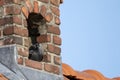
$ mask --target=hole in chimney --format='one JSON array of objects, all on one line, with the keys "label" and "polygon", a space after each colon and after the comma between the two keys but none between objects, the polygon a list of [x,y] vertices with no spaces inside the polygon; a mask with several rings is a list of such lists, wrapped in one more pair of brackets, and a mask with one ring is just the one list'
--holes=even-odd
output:
[{"label": "hole in chimney", "polygon": [[37,41],[37,37],[40,36],[39,27],[40,27],[45,24],[45,20],[43,16],[39,13],[37,13],[31,12],[33,13],[29,13],[27,20],[26,18],[27,22],[27,25],[29,36],[31,39],[31,45],[29,49],[29,57],[28,58],[32,60],[38,61],[42,61],[43,59],[43,52],[41,48],[41,47]]}]

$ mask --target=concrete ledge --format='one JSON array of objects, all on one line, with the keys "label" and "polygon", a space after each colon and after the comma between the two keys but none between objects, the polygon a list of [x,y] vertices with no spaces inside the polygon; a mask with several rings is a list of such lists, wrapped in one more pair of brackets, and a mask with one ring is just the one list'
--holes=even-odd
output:
[{"label": "concrete ledge", "polygon": [[27,80],[23,74],[21,72],[19,67],[17,63],[17,52],[16,45],[4,45],[6,46],[1,46],[0,49],[0,64],[3,64],[1,66],[3,67],[0,67],[1,73],[5,75],[8,79],[13,80]]},{"label": "concrete ledge", "polygon": [[24,75],[28,77],[26,78],[29,80],[63,80],[63,76],[61,75],[62,76],[58,75],[54,75],[54,74],[43,71],[38,70],[34,69],[28,67],[20,66],[22,73],[24,73]]},{"label": "concrete ledge", "polygon": [[1,46],[0,49],[0,73],[1,73],[5,76],[10,80],[63,80],[63,79],[62,75],[57,75],[43,71],[38,70],[24,66],[20,65],[17,64],[17,57],[18,53],[17,52],[16,45],[9,45],[5,46]]}]

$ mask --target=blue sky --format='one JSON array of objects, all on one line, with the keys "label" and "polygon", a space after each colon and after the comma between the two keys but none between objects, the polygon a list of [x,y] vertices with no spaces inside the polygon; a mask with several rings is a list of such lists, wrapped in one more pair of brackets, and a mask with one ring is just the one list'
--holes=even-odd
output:
[{"label": "blue sky", "polygon": [[62,21],[60,28],[61,28],[62,46],[61,45],[62,51],[62,61],[68,64],[74,68],[75,69],[81,71],[88,69],[93,69],[99,71],[103,74],[108,77],[113,77],[120,76],[120,31],[120,0],[64,0],[64,3],[60,6],[61,14],[61,23]]}]

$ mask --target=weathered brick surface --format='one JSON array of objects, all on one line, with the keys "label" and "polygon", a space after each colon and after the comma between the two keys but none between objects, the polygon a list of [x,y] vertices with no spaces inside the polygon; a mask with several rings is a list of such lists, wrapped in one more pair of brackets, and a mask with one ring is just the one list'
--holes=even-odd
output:
[{"label": "weathered brick surface", "polygon": [[18,48],[18,54],[24,57],[28,57],[29,53],[28,55],[28,50],[23,48]]},{"label": "weathered brick surface", "polygon": [[58,7],[54,7],[52,6],[50,7],[52,11],[55,15],[60,16],[60,11]]},{"label": "weathered brick surface", "polygon": [[47,50],[52,53],[57,54],[55,55],[60,55],[61,51],[61,48],[56,46],[52,44],[48,44],[47,46]]},{"label": "weathered brick surface", "polygon": [[58,65],[62,64],[61,63],[61,61],[60,57],[54,56],[54,63]]},{"label": "weathered brick surface", "polygon": [[47,31],[50,33],[56,34],[60,35],[60,28],[59,27],[49,26],[48,25]]},{"label": "weathered brick surface", "polygon": [[5,24],[5,23],[4,19],[1,18],[0,21],[0,26],[6,25]]},{"label": "weathered brick surface", "polygon": [[49,52],[54,53],[55,47],[54,45],[50,44],[48,44],[47,48]]},{"label": "weathered brick surface", "polygon": [[4,40],[4,44],[6,45],[11,44],[17,44],[22,45],[23,43],[23,41],[21,37],[14,36],[10,36],[12,37],[9,37]]},{"label": "weathered brick surface", "polygon": [[61,21],[60,23],[60,18],[56,17],[55,18],[55,23],[58,25],[60,25]]},{"label": "weathered brick surface", "polygon": [[61,48],[56,46],[55,47],[54,53],[58,55],[60,55],[61,51]]},{"label": "weathered brick surface", "polygon": [[48,22],[52,21],[53,17],[52,13],[47,13],[45,16],[46,21]]},{"label": "weathered brick surface", "polygon": [[0,42],[0,46],[4,45],[4,43],[1,39]]},{"label": "weathered brick surface", "polygon": [[7,5],[9,6],[5,7],[5,15],[16,14],[20,14],[20,12],[21,10],[19,5]]},{"label": "weathered brick surface", "polygon": [[13,22],[17,24],[22,25],[22,18],[18,16],[14,16],[13,18]]},{"label": "weathered brick surface", "polygon": [[14,26],[11,26],[4,28],[3,33],[5,35],[9,35],[14,34],[19,35],[25,37],[26,36],[27,38],[28,34],[28,30],[27,29],[23,29],[20,27]]},{"label": "weathered brick surface", "polygon": [[15,1],[13,0],[5,0],[5,3],[8,4],[13,3]]},{"label": "weathered brick surface", "polygon": [[13,26],[9,26],[9,27],[4,28],[3,33],[5,35],[10,35],[14,33],[14,27]]},{"label": "weathered brick surface", "polygon": [[23,64],[23,58],[21,57],[17,59],[18,64],[24,65]]},{"label": "weathered brick surface", "polygon": [[43,61],[46,62],[51,62],[51,55],[49,54],[45,54],[47,55],[44,55]]},{"label": "weathered brick surface", "polygon": [[13,18],[11,17],[4,17],[6,18],[1,18],[0,21],[0,26],[3,26],[7,24],[12,24],[13,22]]},{"label": "weathered brick surface", "polygon": [[[61,49],[60,47],[61,43],[61,38],[59,37],[60,33],[60,27],[59,29],[60,21],[60,15],[59,4],[63,2],[63,0],[33,0],[33,3],[30,2],[30,0],[0,0],[0,36],[8,36],[4,41],[0,41],[0,45],[17,44],[18,54],[20,57],[18,58],[18,62],[19,64],[27,66],[33,68],[40,70],[46,71],[51,73],[60,75],[60,67],[61,61],[60,57]],[[27,58],[29,55],[29,46],[31,45],[31,41],[28,37],[27,21],[25,20],[27,19],[30,12],[40,13],[45,19],[46,21],[44,25],[42,25],[41,24],[39,29],[40,34],[41,35],[36,38],[37,40],[37,42],[41,44],[44,50],[43,50],[45,54],[44,55],[44,59],[40,62],[29,60]],[[39,3],[40,1],[40,5]],[[42,28],[40,27],[42,26]],[[23,4],[24,3],[26,4]],[[1,31],[2,30],[4,31]]]},{"label": "weathered brick surface", "polygon": [[53,36],[53,43],[59,45],[61,45],[61,38],[57,36]]},{"label": "weathered brick surface", "polygon": [[42,5],[41,8],[40,13],[43,15],[41,16],[45,16],[47,11],[47,9],[45,5]]},{"label": "weathered brick surface", "polygon": [[22,3],[20,2],[25,0],[14,0],[12,0],[14,1],[14,3],[19,4]]},{"label": "weathered brick surface", "polygon": [[50,42],[51,40],[51,36],[49,35],[39,35],[41,36],[37,37],[37,42],[40,43]]},{"label": "weathered brick surface", "polygon": [[39,9],[38,2],[36,1],[34,1],[34,11],[35,13],[39,13]]},{"label": "weathered brick surface", "polygon": [[60,74],[60,70],[59,67],[54,65],[45,63],[44,68],[45,70],[51,73],[58,74]]},{"label": "weathered brick surface", "polygon": [[22,37],[13,36],[13,39],[16,44],[18,44],[22,45],[23,43]]},{"label": "weathered brick surface", "polygon": [[28,37],[28,30],[26,29],[24,29],[20,27],[14,27],[14,32],[17,36],[18,35],[25,37]]},{"label": "weathered brick surface", "polygon": [[31,60],[27,60],[26,58],[25,62],[26,66],[37,69],[42,70],[42,63],[35,61]]},{"label": "weathered brick surface", "polygon": [[0,6],[4,5],[5,1],[6,0],[0,0]]},{"label": "weathered brick surface", "polygon": [[60,2],[60,0],[50,0],[51,4],[56,5],[54,6],[59,6]]}]

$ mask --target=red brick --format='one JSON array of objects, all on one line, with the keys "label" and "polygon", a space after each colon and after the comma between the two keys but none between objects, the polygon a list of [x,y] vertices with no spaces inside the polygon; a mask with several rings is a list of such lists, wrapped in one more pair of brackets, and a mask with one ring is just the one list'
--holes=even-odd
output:
[{"label": "red brick", "polygon": [[21,12],[21,7],[18,5],[14,5],[13,10],[14,8],[14,12],[12,13],[16,14],[20,14]]},{"label": "red brick", "polygon": [[23,58],[21,57],[17,59],[18,64],[24,65],[23,64]]},{"label": "red brick", "polygon": [[33,10],[33,8],[30,0],[25,0],[25,2],[29,10],[29,12],[32,12]]},{"label": "red brick", "polygon": [[60,0],[50,0],[51,3],[56,6],[59,6],[60,2]]},{"label": "red brick", "polygon": [[0,46],[4,45],[4,42],[0,40]]},{"label": "red brick", "polygon": [[47,22],[51,22],[53,18],[53,17],[52,13],[47,13],[45,17],[45,18]]},{"label": "red brick", "polygon": [[22,25],[22,18],[17,16],[13,16],[13,22],[17,24]]},{"label": "red brick", "polygon": [[29,15],[27,7],[23,6],[22,9],[22,13],[24,14],[25,18],[28,18],[28,14]]},{"label": "red brick", "polygon": [[56,46],[55,47],[54,53],[57,55],[60,55],[61,51],[61,48]]},{"label": "red brick", "polygon": [[28,29],[22,29],[23,34],[21,35],[27,37],[28,37]]},{"label": "red brick", "polygon": [[14,27],[12,26],[8,27],[7,26],[4,30],[3,28],[3,34],[6,35],[10,35],[14,33]]},{"label": "red brick", "polygon": [[8,14],[13,14],[13,6],[9,6],[5,7],[5,13]]},{"label": "red brick", "polygon": [[26,29],[22,29],[21,27],[13,26],[9,26],[11,27],[6,27],[3,31],[4,36],[5,35],[9,35],[14,34],[19,35],[25,37],[29,36],[28,35],[28,30]]},{"label": "red brick", "polygon": [[12,0],[14,1],[14,3],[19,4],[22,3],[20,2],[25,0],[14,0]]},{"label": "red brick", "polygon": [[51,62],[51,55],[49,54],[45,54],[43,58],[43,61],[46,62]]},{"label": "red brick", "polygon": [[20,27],[14,27],[14,32],[17,36],[18,35],[25,37],[28,37],[28,30],[27,29],[23,29]]},{"label": "red brick", "polygon": [[47,48],[48,51],[57,55],[60,55],[61,51],[61,48],[51,44],[49,44],[48,43]]},{"label": "red brick", "polygon": [[38,2],[36,1],[34,1],[34,11],[35,13],[39,13],[39,9]]},{"label": "red brick", "polygon": [[21,48],[18,49],[18,54],[24,57],[28,57],[29,53],[28,54],[28,50]]},{"label": "red brick", "polygon": [[0,6],[3,5],[4,5],[5,1],[4,3],[5,0],[0,0]]},{"label": "red brick", "polygon": [[52,11],[55,15],[60,16],[60,11],[58,7],[51,7],[53,6],[50,7]]},{"label": "red brick", "polygon": [[61,63],[61,61],[60,57],[54,56],[54,63],[58,65],[62,64]]},{"label": "red brick", "polygon": [[55,24],[60,25],[61,24],[60,19],[61,18],[55,17]]},{"label": "red brick", "polygon": [[13,17],[8,17],[4,18],[4,23],[7,24],[13,24]]},{"label": "red brick", "polygon": [[15,43],[13,38],[9,38],[5,39],[3,43],[5,44],[3,45],[14,44]]},{"label": "red brick", "polygon": [[41,8],[40,13],[43,15],[41,16],[45,16],[47,11],[47,9],[45,5],[42,5]]},{"label": "red brick", "polygon": [[38,0],[45,3],[48,3],[50,1],[48,0]]},{"label": "red brick", "polygon": [[54,45],[50,44],[48,44],[47,47],[48,51],[52,53],[54,53],[55,47]]},{"label": "red brick", "polygon": [[13,18],[11,17],[7,17],[5,18],[1,18],[0,21],[0,26],[2,26],[8,24],[12,24],[13,22]]},{"label": "red brick", "polygon": [[13,14],[20,14],[21,11],[19,10],[21,10],[19,6],[17,5],[11,5],[6,7],[5,6],[5,11],[6,15]]},{"label": "red brick", "polygon": [[51,36],[46,34],[45,35],[41,35],[38,37],[37,38],[37,42],[40,43],[50,42],[51,40]]},{"label": "red brick", "polygon": [[9,4],[15,2],[12,0],[5,0],[5,4]]},{"label": "red brick", "polygon": [[59,27],[49,26],[48,25],[47,31],[50,33],[56,34],[60,35],[60,31]]},{"label": "red brick", "polygon": [[42,70],[42,63],[35,61],[31,60],[27,60],[26,58],[25,62],[26,66],[36,69]]},{"label": "red brick", "polygon": [[11,44],[17,44],[22,45],[23,43],[22,37],[12,36],[4,40],[4,44],[6,45]]},{"label": "red brick", "polygon": [[8,27],[3,30],[3,34],[5,35],[18,34],[16,35],[26,36],[27,38],[28,34],[28,30],[27,29],[23,29],[20,27],[15,26],[11,26],[9,27]]},{"label": "red brick", "polygon": [[53,43],[59,45],[61,45],[61,38],[57,36],[53,36]]},{"label": "red brick", "polygon": [[6,25],[5,24],[5,20],[1,18],[0,21],[0,26]]},{"label": "red brick", "polygon": [[51,73],[58,74],[60,73],[59,67],[54,65],[45,63],[44,67],[45,71],[47,71]]}]

